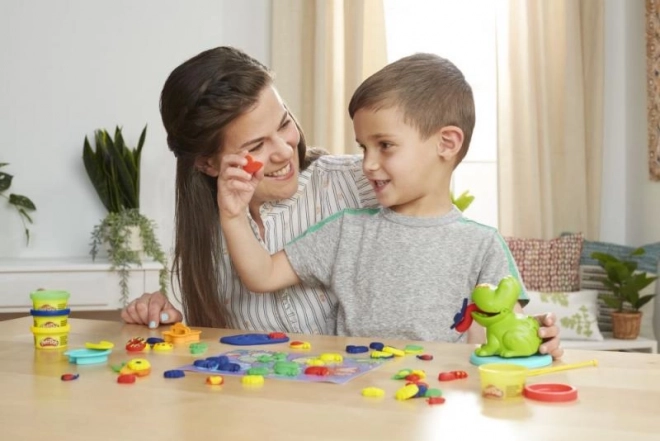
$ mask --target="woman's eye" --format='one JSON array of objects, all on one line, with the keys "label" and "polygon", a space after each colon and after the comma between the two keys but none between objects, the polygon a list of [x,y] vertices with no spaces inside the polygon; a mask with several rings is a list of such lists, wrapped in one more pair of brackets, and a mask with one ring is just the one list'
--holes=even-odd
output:
[{"label": "woman's eye", "polygon": [[281,129],[283,129],[290,125],[290,123],[293,121],[290,119],[288,119],[284,121],[280,128]]},{"label": "woman's eye", "polygon": [[256,145],[252,148],[247,151],[251,153],[260,150],[263,146],[263,142],[260,142],[260,143]]}]

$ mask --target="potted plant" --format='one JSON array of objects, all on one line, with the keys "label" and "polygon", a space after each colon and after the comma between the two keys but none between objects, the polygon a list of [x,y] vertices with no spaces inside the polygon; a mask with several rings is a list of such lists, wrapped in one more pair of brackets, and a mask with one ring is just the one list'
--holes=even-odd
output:
[{"label": "potted plant", "polygon": [[619,259],[609,253],[593,252],[591,255],[606,272],[606,277],[601,278],[603,285],[613,293],[602,296],[605,303],[613,309],[612,314],[613,338],[626,339],[636,339],[639,335],[642,315],[641,308],[653,298],[655,294],[641,295],[641,291],[655,281],[658,277],[650,277],[644,272],[637,272],[638,263],[630,258],[643,255],[645,251],[642,247],[630,252],[629,259]]},{"label": "potted plant", "polygon": [[[1,196],[7,199],[8,203],[16,209],[23,224],[26,238],[26,244],[29,245],[30,237],[30,232],[27,223],[32,223],[32,220],[28,212],[36,210],[36,206],[34,204],[28,197],[12,193],[6,194],[10,187],[14,176],[4,172],[0,172],[0,196]],[[0,168],[9,165],[8,163],[0,163]]]},{"label": "potted plant", "polygon": [[129,148],[124,141],[121,128],[115,127],[114,140],[105,129],[95,130],[95,149],[92,148],[87,137],[85,137],[83,151],[83,162],[88,175],[101,201],[109,213],[93,230],[91,255],[94,260],[98,254],[101,246],[105,245],[112,270],[118,271],[122,302],[125,306],[129,300],[128,283],[129,269],[131,265],[141,266],[144,255],[149,256],[163,267],[159,274],[160,292],[167,294],[167,265],[166,258],[154,233],[155,223],[139,212],[141,152],[146,138],[146,125],[141,134],[136,148]]}]

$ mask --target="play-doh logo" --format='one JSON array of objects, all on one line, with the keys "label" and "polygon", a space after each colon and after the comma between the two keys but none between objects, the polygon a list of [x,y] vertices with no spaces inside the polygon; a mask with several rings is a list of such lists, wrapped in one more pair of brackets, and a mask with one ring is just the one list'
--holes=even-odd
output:
[{"label": "play-doh logo", "polygon": [[42,340],[41,339],[40,346],[43,347],[55,347],[59,346],[59,341],[56,339],[51,337],[47,337]]},{"label": "play-doh logo", "polygon": [[43,304],[39,309],[39,310],[46,311],[53,311],[57,310],[54,306],[47,304]]},{"label": "play-doh logo", "polygon": [[45,322],[42,326],[44,328],[55,328],[59,327],[59,324],[51,321],[47,321],[49,322]]}]

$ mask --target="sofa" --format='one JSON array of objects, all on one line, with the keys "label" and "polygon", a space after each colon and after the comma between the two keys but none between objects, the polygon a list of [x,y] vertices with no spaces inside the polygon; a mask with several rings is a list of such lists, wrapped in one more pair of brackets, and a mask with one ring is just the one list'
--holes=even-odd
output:
[{"label": "sofa", "polygon": [[[529,301],[524,310],[529,314],[552,312],[556,314],[563,344],[566,348],[623,350],[636,349],[657,352],[660,338],[660,283],[655,282],[644,290],[643,294],[658,294],[655,298],[642,308],[643,317],[640,338],[635,341],[618,340],[611,337],[611,325],[610,310],[601,298],[608,291],[601,282],[604,272],[590,255],[595,251],[605,252],[621,258],[626,258],[636,248],[612,243],[585,240],[581,233],[564,233],[558,237],[548,240],[505,237],[528,293]],[[645,254],[636,258],[639,270],[655,275],[660,273],[660,242],[643,246]]]}]

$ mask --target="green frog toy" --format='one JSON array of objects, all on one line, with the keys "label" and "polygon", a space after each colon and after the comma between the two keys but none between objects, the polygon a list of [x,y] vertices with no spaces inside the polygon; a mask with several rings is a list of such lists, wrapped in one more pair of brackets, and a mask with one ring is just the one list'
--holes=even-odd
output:
[{"label": "green frog toy", "polygon": [[535,318],[514,312],[514,307],[519,297],[521,286],[517,279],[510,275],[501,280],[497,287],[489,284],[481,284],[476,286],[472,293],[472,301],[474,305],[471,312],[472,318],[478,323],[486,328],[487,341],[474,351],[477,356],[482,357],[497,355],[504,358],[530,356],[536,354],[542,341],[538,335],[539,323]]}]

